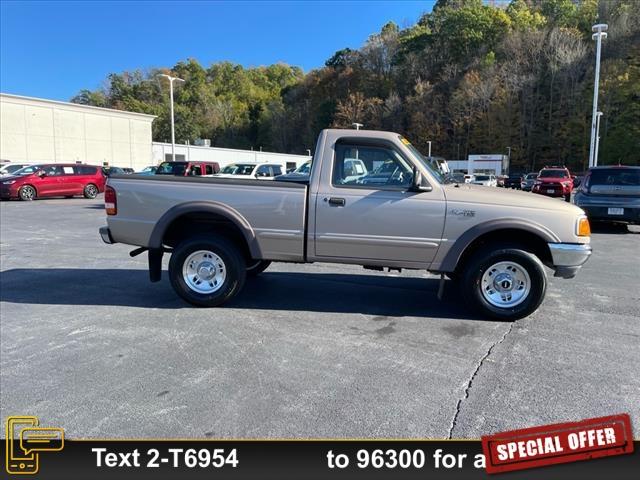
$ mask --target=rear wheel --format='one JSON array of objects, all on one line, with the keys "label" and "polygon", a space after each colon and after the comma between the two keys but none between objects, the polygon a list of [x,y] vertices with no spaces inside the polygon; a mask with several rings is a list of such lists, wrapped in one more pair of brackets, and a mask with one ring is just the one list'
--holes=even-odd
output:
[{"label": "rear wheel", "polygon": [[34,187],[30,185],[24,185],[19,189],[18,194],[19,198],[24,201],[31,201],[35,199],[36,197],[36,191]]},{"label": "rear wheel", "polygon": [[191,304],[204,307],[213,307],[221,305],[235,296],[241,289],[244,284],[246,276],[246,265],[243,257],[235,246],[222,237],[194,237],[179,244],[173,251],[169,265],[169,275],[172,286],[178,295]]},{"label": "rear wheel", "polygon": [[84,187],[83,194],[85,198],[90,199],[94,199],[98,196],[99,191],[97,186],[93,184],[89,184]]},{"label": "rear wheel", "polygon": [[515,247],[490,246],[475,254],[465,268],[463,276],[463,292],[467,302],[475,307],[485,315],[496,319],[510,321],[519,319],[527,316],[534,312],[541,304],[545,296],[547,280],[543,265],[537,257],[531,253]]},{"label": "rear wheel", "polygon": [[272,261],[264,260],[257,260],[252,263],[247,265],[246,272],[247,276],[252,277],[257,276],[269,267]]}]

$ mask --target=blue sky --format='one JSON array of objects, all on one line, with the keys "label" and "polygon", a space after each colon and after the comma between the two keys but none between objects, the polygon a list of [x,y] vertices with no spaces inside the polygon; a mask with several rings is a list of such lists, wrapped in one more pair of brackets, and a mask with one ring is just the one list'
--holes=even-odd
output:
[{"label": "blue sky", "polygon": [[71,2],[19,2],[2,0],[0,4],[0,92],[62,100],[68,100],[83,88],[93,89],[98,88],[109,73],[142,68],[172,66],[180,60],[193,57],[205,66],[218,61],[227,60],[247,66],[266,65],[280,61],[302,67],[305,72],[320,66],[336,51],[344,47],[359,48],[370,34],[378,31],[390,19],[402,26],[413,24],[423,12],[431,10],[434,1],[293,1],[215,2],[211,1]]}]

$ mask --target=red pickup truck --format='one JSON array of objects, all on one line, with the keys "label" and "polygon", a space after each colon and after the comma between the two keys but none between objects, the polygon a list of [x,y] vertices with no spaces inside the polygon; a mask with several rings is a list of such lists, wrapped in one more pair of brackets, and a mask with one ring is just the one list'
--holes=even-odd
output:
[{"label": "red pickup truck", "polygon": [[532,188],[532,192],[535,193],[553,197],[563,197],[568,203],[570,200],[570,196],[573,189],[573,178],[569,171],[566,167],[559,167],[553,166],[551,167],[545,167],[540,171],[536,180]]}]

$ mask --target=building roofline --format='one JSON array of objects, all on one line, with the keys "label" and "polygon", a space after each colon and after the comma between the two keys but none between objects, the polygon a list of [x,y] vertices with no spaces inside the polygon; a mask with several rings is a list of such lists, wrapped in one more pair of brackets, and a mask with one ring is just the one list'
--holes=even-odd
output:
[{"label": "building roofline", "polygon": [[[301,154],[295,154],[272,152],[263,151],[255,150],[247,150],[213,146],[210,147],[190,144],[175,143],[176,148],[182,147],[183,148],[191,148],[209,150],[219,150],[231,152],[250,153],[254,153],[262,155],[288,156],[297,157],[301,157],[309,159],[313,157]],[[152,145],[164,146],[171,147],[172,144],[167,142],[161,142],[153,141]],[[251,162],[245,162],[248,163],[253,163]]]},{"label": "building roofline", "polygon": [[25,96],[0,92],[0,98],[31,101],[56,105],[83,109],[101,112],[108,112],[113,114],[117,114],[131,116],[136,116],[153,119],[158,117],[155,115],[108,108],[99,107],[68,102],[34,97]]}]

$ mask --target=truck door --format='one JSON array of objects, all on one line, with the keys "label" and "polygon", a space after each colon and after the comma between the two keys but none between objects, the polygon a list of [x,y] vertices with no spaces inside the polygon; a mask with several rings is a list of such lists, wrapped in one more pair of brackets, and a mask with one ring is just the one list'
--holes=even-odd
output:
[{"label": "truck door", "polygon": [[315,254],[318,259],[364,259],[363,263],[398,264],[412,264],[424,268],[432,262],[441,240],[445,216],[445,203],[443,193],[438,184],[429,192],[409,192],[413,177],[413,165],[399,149],[387,143],[380,146],[367,143],[337,144],[330,174],[322,177],[331,181],[321,181],[315,200]]}]

